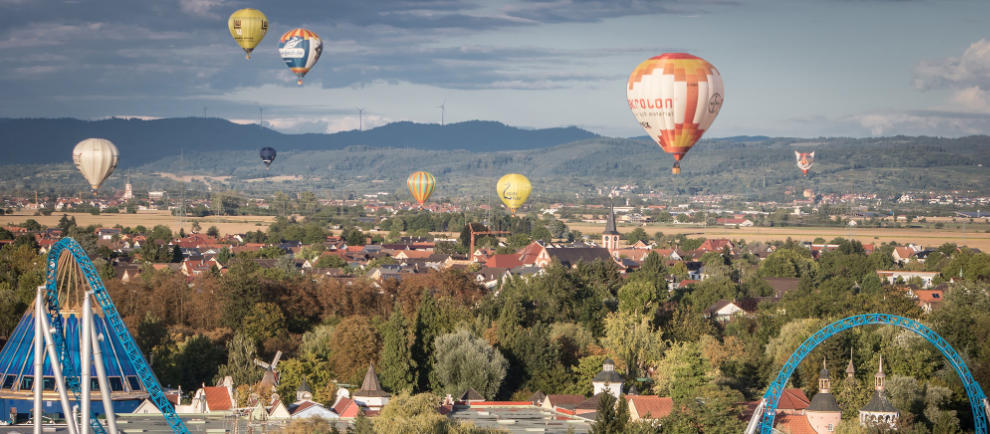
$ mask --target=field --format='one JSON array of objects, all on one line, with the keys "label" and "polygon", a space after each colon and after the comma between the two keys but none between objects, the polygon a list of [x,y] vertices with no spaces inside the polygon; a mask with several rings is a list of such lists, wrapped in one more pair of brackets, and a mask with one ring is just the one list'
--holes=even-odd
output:
[{"label": "field", "polygon": [[[895,241],[901,244],[912,243],[933,247],[949,242],[976,248],[985,251],[990,251],[990,233],[983,232],[984,225],[978,225],[981,231],[952,229],[882,228],[797,227],[754,227],[742,228],[652,224],[642,227],[651,237],[657,232],[662,232],[666,235],[685,234],[690,237],[741,239],[749,241],[764,241],[792,239],[800,241],[813,241],[817,236],[829,240],[838,237],[858,240],[863,243],[877,243]],[[604,225],[577,223],[569,223],[568,226],[585,234],[600,234]],[[619,226],[618,230],[623,233],[631,231],[637,226]]]},{"label": "field", "polygon": [[[179,231],[179,219],[166,211],[156,211],[133,214],[107,214],[93,215],[86,213],[65,213],[75,218],[77,224],[81,226],[96,225],[106,227],[111,227],[118,224],[125,227],[132,227],[142,225],[150,229],[156,225],[165,225],[175,232]],[[191,231],[192,223],[198,221],[203,231],[212,226],[216,226],[221,234],[238,233],[244,233],[249,231],[266,230],[268,226],[275,218],[271,216],[232,216],[220,217],[210,216],[201,218],[193,217],[186,217],[182,225],[186,232]],[[30,219],[34,219],[44,226],[55,227],[63,214],[56,212],[49,216],[36,216],[28,214],[0,215],[0,225],[18,224]]]}]

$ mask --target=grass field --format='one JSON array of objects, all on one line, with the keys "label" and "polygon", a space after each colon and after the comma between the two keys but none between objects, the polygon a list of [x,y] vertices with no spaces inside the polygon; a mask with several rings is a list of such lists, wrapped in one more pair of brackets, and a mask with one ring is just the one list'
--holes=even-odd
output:
[{"label": "grass field", "polygon": [[[662,231],[665,235],[685,234],[690,237],[741,239],[749,241],[762,241],[783,240],[789,238],[800,241],[813,241],[817,236],[829,240],[838,237],[858,240],[864,243],[874,243],[895,241],[902,244],[913,243],[934,247],[949,242],[990,251],[990,233],[983,231],[984,225],[972,225],[981,229],[975,231],[971,225],[969,230],[951,229],[813,227],[756,227],[742,228],[652,224],[643,227],[650,236]],[[134,214],[109,214],[93,215],[86,213],[66,213],[75,218],[77,223],[82,226],[96,225],[110,227],[118,224],[127,227],[141,225],[150,228],[156,225],[165,225],[175,232],[179,230],[179,219],[165,211]],[[276,219],[271,216],[237,216],[217,217],[211,216],[199,218],[187,217],[182,225],[187,232],[191,231],[192,222],[198,221],[203,231],[214,225],[223,234],[264,230]],[[0,225],[18,224],[32,218],[44,226],[55,227],[63,213],[54,213],[50,216],[37,216],[26,214],[0,215]],[[569,227],[585,234],[600,234],[603,229],[602,224],[568,223]],[[618,230],[624,233],[631,231],[637,226],[620,226]]]},{"label": "grass field", "polygon": [[[150,229],[156,225],[165,225],[175,232],[179,231],[179,219],[166,211],[157,211],[148,213],[128,214],[109,214],[93,215],[86,213],[65,213],[75,218],[77,224],[81,226],[98,225],[104,227],[111,227],[118,224],[127,227],[142,225]],[[182,225],[186,232],[191,231],[192,223],[197,220],[204,232],[211,226],[216,226],[221,234],[238,233],[267,229],[268,225],[274,221],[275,217],[269,216],[210,216],[201,218],[193,217],[186,217]],[[64,213],[53,213],[49,216],[37,216],[26,214],[0,215],[0,225],[18,224],[30,219],[34,219],[44,226],[55,227]]]},{"label": "grass field", "polygon": [[[817,236],[829,240],[838,237],[858,240],[864,243],[875,243],[895,241],[901,244],[912,243],[934,247],[949,242],[990,251],[990,233],[952,229],[880,228],[798,227],[752,227],[735,229],[730,227],[712,227],[652,224],[642,228],[652,237],[656,232],[662,232],[666,235],[685,234],[690,237],[741,239],[749,241],[764,241],[792,239],[800,241],[813,241]],[[576,223],[568,223],[570,228],[586,234],[600,234],[603,229],[603,225]],[[637,226],[619,226],[618,230],[623,233],[631,231]]]}]

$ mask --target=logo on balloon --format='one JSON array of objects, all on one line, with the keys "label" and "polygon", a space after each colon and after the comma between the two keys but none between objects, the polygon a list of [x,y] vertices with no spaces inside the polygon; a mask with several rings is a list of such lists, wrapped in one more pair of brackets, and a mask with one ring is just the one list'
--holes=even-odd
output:
[{"label": "logo on balloon", "polygon": [[714,113],[718,111],[722,103],[722,96],[718,93],[714,93],[711,97],[709,101],[709,106],[708,110],[710,113]]}]

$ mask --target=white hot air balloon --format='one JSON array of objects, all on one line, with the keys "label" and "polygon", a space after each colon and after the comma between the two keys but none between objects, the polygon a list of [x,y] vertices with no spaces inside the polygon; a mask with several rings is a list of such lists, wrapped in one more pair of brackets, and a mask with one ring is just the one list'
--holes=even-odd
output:
[{"label": "white hot air balloon", "polygon": [[89,138],[78,143],[73,150],[73,162],[89,183],[95,195],[97,190],[104,181],[114,170],[118,163],[118,150],[114,144],[108,140],[99,138]]}]

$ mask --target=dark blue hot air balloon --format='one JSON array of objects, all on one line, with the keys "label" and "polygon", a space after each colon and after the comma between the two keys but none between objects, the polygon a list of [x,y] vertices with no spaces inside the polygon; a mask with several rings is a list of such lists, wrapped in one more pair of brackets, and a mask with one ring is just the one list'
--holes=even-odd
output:
[{"label": "dark blue hot air balloon", "polygon": [[271,147],[263,147],[260,152],[260,157],[266,166],[266,169],[270,167],[271,164],[276,157],[277,154],[275,149]]}]

